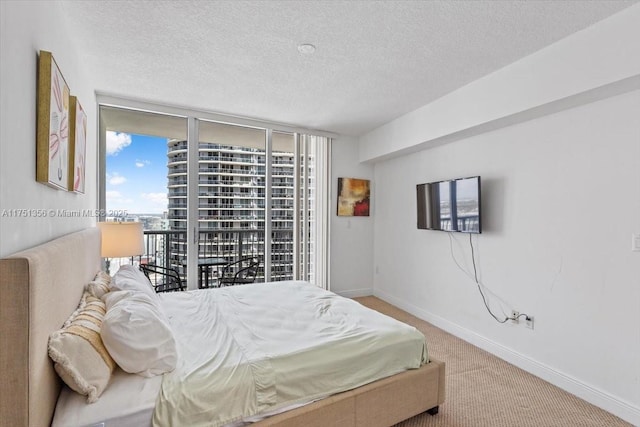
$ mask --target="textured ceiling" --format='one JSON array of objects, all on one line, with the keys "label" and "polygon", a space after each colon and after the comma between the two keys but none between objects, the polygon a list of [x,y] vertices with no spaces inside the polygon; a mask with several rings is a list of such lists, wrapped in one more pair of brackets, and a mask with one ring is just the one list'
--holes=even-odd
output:
[{"label": "textured ceiling", "polygon": [[[97,91],[147,101],[266,120],[349,135],[360,135],[588,26],[636,2],[628,1],[303,1],[98,1],[69,0],[60,2],[71,35]],[[303,56],[296,48],[301,43],[312,43],[318,48],[313,55]]]}]

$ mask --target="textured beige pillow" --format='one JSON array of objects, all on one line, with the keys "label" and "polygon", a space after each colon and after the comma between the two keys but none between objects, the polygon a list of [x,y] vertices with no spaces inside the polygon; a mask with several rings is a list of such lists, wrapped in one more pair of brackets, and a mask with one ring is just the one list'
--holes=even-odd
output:
[{"label": "textured beige pillow", "polygon": [[55,363],[54,367],[57,373],[70,388],[82,395],[86,395],[89,403],[96,402],[108,384],[115,367],[115,363],[105,348],[100,335],[100,330],[106,311],[106,306],[102,301],[86,291],[82,297],[78,308],[65,323],[61,329],[50,335],[49,342],[49,355]]},{"label": "textured beige pillow", "polygon": [[103,271],[99,271],[96,275],[93,281],[88,283],[85,288],[91,295],[98,298],[102,298],[104,295],[110,291],[111,277],[110,275]]}]

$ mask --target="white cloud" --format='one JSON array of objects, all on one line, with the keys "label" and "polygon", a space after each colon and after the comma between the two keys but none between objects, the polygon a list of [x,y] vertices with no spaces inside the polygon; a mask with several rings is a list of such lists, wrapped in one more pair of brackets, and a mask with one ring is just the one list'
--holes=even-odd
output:
[{"label": "white cloud", "polygon": [[110,185],[120,185],[126,182],[127,180],[125,177],[120,175],[116,173],[115,172],[112,176],[108,174],[107,178]]},{"label": "white cloud", "polygon": [[132,143],[131,134],[121,133],[110,131],[106,131],[106,155],[117,155],[117,153]]},{"label": "white cloud", "polygon": [[111,200],[118,199],[122,198],[122,194],[118,191],[106,191],[105,195],[108,201],[110,198]]},{"label": "white cloud", "polygon": [[168,204],[168,198],[166,193],[142,193],[141,196],[144,199],[156,205],[167,206]]},{"label": "white cloud", "polygon": [[135,165],[136,167],[141,168],[147,165],[149,165],[152,163],[148,160],[136,160]]},{"label": "white cloud", "polygon": [[118,191],[106,191],[105,195],[106,197],[106,206],[108,210],[112,211],[119,210],[128,212],[132,212],[131,208],[134,208],[134,200],[124,195]]},{"label": "white cloud", "polygon": [[113,204],[125,204],[133,202],[133,200],[124,196],[123,194],[118,191],[106,191],[105,193],[107,205],[110,209],[113,208]]}]

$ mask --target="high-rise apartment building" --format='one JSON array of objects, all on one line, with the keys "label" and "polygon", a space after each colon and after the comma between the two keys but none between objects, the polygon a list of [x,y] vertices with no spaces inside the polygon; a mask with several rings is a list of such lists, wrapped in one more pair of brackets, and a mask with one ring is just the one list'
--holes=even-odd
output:
[{"label": "high-rise apartment building", "polygon": [[[213,143],[200,143],[198,151],[198,184],[199,258],[214,257],[225,257],[229,262],[245,256],[259,256],[264,262],[265,196],[266,151],[256,148],[225,145]],[[266,239],[271,245],[271,280],[293,279],[294,153],[274,151],[271,156],[271,239]],[[169,257],[171,266],[183,271],[186,264],[187,242],[187,142],[183,140],[168,140],[168,215],[169,229],[173,231],[185,231],[172,238],[169,248]]]}]

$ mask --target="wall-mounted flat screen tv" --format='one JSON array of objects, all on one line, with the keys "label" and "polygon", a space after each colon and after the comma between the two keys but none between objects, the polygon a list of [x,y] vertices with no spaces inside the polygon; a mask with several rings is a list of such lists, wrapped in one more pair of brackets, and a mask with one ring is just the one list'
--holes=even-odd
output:
[{"label": "wall-mounted flat screen tv", "polygon": [[417,184],[417,228],[421,229],[471,233],[481,233],[481,181],[479,176],[464,178],[421,184]]}]

